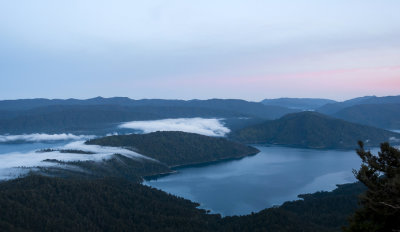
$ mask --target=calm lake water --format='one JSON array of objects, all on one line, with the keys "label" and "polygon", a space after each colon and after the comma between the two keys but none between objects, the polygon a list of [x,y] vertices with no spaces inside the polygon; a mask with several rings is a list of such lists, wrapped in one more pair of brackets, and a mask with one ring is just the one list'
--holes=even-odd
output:
[{"label": "calm lake water", "polygon": [[298,199],[297,194],[310,193],[323,190],[328,191],[335,189],[337,185],[356,181],[351,169],[358,169],[361,163],[360,159],[354,151],[332,150],[322,150],[304,149],[273,146],[269,147],[263,146],[256,146],[261,152],[257,155],[237,160],[223,162],[200,167],[192,167],[177,169],[178,173],[166,176],[153,180],[146,181],[145,184],[201,204],[200,208],[209,209],[215,213],[220,213],[225,216],[232,215],[241,215],[259,211],[265,208],[281,204],[286,201]]},{"label": "calm lake water", "polygon": [[[298,199],[297,194],[310,193],[322,190],[330,191],[336,188],[336,184],[342,184],[356,181],[351,170],[359,168],[361,161],[354,151],[332,150],[321,150],[305,149],[271,146],[256,146],[261,152],[256,155],[237,160],[228,161],[197,167],[190,167],[178,169],[178,173],[162,177],[156,180],[145,181],[145,184],[185,198],[200,203],[201,207],[223,215],[241,215],[259,211],[265,208],[281,204],[286,201]],[[0,156],[8,157],[5,162],[9,162],[15,154],[28,152],[46,148],[58,147],[69,143],[69,140],[49,143],[0,144]],[[0,177],[2,172],[9,173],[7,169],[0,169]],[[0,163],[0,167],[6,165]]]}]

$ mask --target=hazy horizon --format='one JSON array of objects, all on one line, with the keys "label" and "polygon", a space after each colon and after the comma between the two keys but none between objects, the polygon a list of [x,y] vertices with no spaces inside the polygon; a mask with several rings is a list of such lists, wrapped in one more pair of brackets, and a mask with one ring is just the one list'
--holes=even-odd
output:
[{"label": "hazy horizon", "polygon": [[219,98],[215,97],[205,98],[132,98],[125,96],[112,96],[108,97],[102,96],[94,96],[86,98],[79,98],[73,97],[59,98],[35,97],[25,98],[5,99],[1,99],[0,97],[0,101],[15,100],[39,99],[58,100],[67,100],[71,99],[80,100],[87,100],[97,98],[128,98],[132,100],[181,100],[185,101],[196,100],[210,100],[214,99],[231,100],[243,100],[251,102],[260,102],[263,100],[270,99],[268,100],[277,99],[283,99],[287,98],[292,99],[320,99],[333,100],[339,102],[341,102],[349,100],[356,98],[372,96],[370,97],[381,97],[400,96],[400,92],[399,94],[389,95],[370,95],[356,96],[353,98],[340,99],[330,98],[326,98],[315,96],[317,97],[285,97],[285,96],[273,98],[250,99],[242,98],[222,98],[224,97]]}]

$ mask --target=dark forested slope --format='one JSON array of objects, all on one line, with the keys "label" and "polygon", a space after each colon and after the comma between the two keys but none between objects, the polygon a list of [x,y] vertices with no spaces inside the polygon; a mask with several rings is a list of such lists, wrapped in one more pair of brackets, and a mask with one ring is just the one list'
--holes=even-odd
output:
[{"label": "dark forested slope", "polygon": [[52,162],[60,165],[37,167],[33,172],[46,175],[66,178],[71,179],[75,178],[82,179],[112,178],[126,179],[127,180],[138,183],[142,182],[143,178],[142,177],[169,173],[173,172],[168,166],[160,162],[154,160],[124,156],[120,154],[113,154],[111,158],[98,161],[70,161],[66,162],[53,159],[54,160],[45,160],[45,162]]},{"label": "dark forested slope", "polygon": [[330,115],[334,114],[345,108],[357,105],[370,104],[400,104],[400,95],[396,96],[387,96],[383,97],[369,96],[360,97],[348,100],[342,102],[330,103],[323,106],[317,109],[318,112]]},{"label": "dark forested slope", "polygon": [[157,132],[146,134],[138,134],[111,136],[90,140],[86,142],[86,144],[121,147],[125,147],[147,156],[155,159],[170,166],[176,166],[200,163],[208,162],[233,158],[239,158],[260,152],[255,148],[231,141],[224,138],[212,137],[191,133],[166,131],[164,132]]},{"label": "dark forested slope", "polygon": [[314,148],[356,148],[357,141],[361,140],[368,146],[377,146],[381,143],[387,141],[395,143],[400,141],[400,134],[376,128],[348,122],[330,117],[314,112],[302,112],[287,115],[277,120],[269,121],[264,123],[239,130],[231,135],[232,138],[245,143],[260,143],[275,144]]},{"label": "dark forested slope", "polygon": [[400,129],[400,103],[396,104],[367,104],[357,105],[345,108],[339,111],[332,115],[333,116],[345,120],[352,122],[363,124],[386,129]]},{"label": "dark forested slope", "polygon": [[292,231],[340,231],[340,227],[346,224],[346,219],[357,207],[357,197],[364,189],[358,184],[341,185],[336,191],[303,195],[304,200],[288,202],[279,207],[264,210],[247,216],[222,218],[218,215],[211,215],[202,210],[195,208],[198,204],[189,201],[146,186],[119,179],[109,179],[87,180],[53,178],[38,176],[29,176],[24,178],[0,183],[0,204],[1,208],[0,231],[236,231],[240,232],[251,231]]},{"label": "dark forested slope", "polygon": [[118,179],[88,180],[50,178],[37,176],[30,176],[25,178],[0,183],[0,204],[1,208],[0,225],[0,231],[208,231],[216,229],[215,224],[218,216],[207,215],[204,211],[196,209],[198,205],[182,198],[178,198],[156,189]]},{"label": "dark forested slope", "polygon": [[278,207],[266,209],[254,214],[243,216],[226,217],[223,221],[225,231],[305,231],[309,232],[332,231],[341,231],[341,227],[345,225],[350,214],[354,212],[358,207],[358,195],[365,191],[365,186],[359,183],[339,185],[333,192],[317,192],[313,194],[307,194],[299,195],[302,200],[286,202],[282,205]]}]

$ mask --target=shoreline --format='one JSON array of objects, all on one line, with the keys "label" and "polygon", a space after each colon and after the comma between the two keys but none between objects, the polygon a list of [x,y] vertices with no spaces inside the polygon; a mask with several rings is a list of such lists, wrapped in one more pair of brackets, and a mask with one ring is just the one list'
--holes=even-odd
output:
[{"label": "shoreline", "polygon": [[159,178],[174,174],[179,172],[179,169],[195,167],[202,167],[214,164],[216,164],[228,161],[239,160],[247,157],[254,156],[260,153],[260,152],[257,148],[258,152],[254,153],[246,154],[242,156],[238,157],[232,157],[219,159],[203,162],[197,162],[185,164],[180,165],[168,166],[171,170],[170,172],[161,173],[153,175],[147,176],[142,176],[143,180],[146,181],[156,180]]}]

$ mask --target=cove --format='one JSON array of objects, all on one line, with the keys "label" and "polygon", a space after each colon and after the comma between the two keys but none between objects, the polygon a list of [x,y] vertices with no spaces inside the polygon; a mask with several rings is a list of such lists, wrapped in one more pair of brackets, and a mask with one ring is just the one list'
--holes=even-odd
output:
[{"label": "cove", "polygon": [[336,184],[342,184],[356,181],[351,170],[360,168],[361,160],[354,150],[321,150],[294,148],[275,146],[254,146],[261,151],[256,155],[237,160],[233,160],[202,166],[178,168],[176,173],[155,179],[145,181],[144,184],[199,203],[201,208],[211,210],[212,213],[219,213],[225,216],[250,214],[275,205],[279,205],[286,201],[296,200],[299,194],[310,193],[318,191],[330,191],[336,188]]}]

